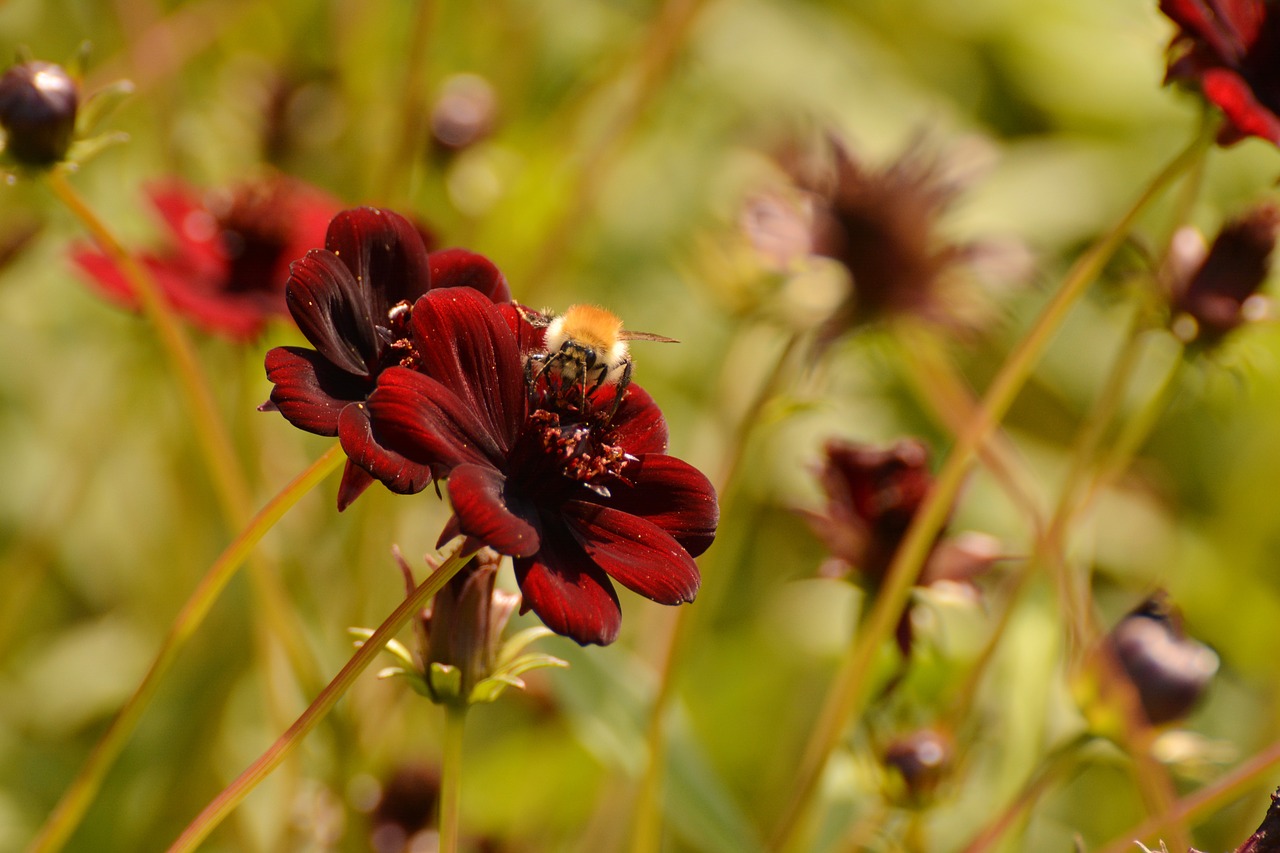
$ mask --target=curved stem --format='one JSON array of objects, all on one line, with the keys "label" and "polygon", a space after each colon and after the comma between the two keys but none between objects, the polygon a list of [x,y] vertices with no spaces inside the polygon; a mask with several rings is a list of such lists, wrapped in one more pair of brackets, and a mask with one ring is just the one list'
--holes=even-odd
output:
[{"label": "curved stem", "polygon": [[200,625],[220,593],[261,538],[298,500],[337,468],[345,457],[336,443],[322,456],[291,482],[261,510],[218,558],[197,586],[172,624],[150,669],[103,736],[28,849],[28,853],[47,853],[61,848],[79,823],[102,783],[105,776],[136,727],[142,714],[158,687],[161,678],[174,662],[179,651]]},{"label": "curved stem", "polygon": [[939,472],[932,490],[920,507],[888,571],[868,621],[839,670],[804,753],[793,794],[775,836],[774,850],[792,849],[804,830],[804,818],[820,777],[845,725],[859,709],[876,653],[891,634],[935,538],[945,522],[956,495],[978,451],[1011,406],[1039,358],[1077,300],[1122,243],[1140,213],[1177,177],[1193,164],[1212,140],[1204,135],[1195,140],[1156,176],[1134,205],[1103,238],[1079,258],[1029,331],[1002,365],[977,410]]},{"label": "curved stem", "polygon": [[1135,840],[1154,839],[1175,824],[1187,825],[1199,818],[1210,814],[1253,789],[1272,787],[1271,775],[1280,762],[1280,741],[1276,741],[1247,761],[1206,787],[1173,803],[1167,812],[1150,816],[1146,820],[1121,834],[1099,849],[1097,853],[1125,853],[1133,850]]},{"label": "curved stem", "polygon": [[327,714],[392,638],[466,563],[473,552],[460,548],[413,591],[360,647],[350,660],[301,715],[263,754],[226,788],[215,797],[169,848],[169,853],[194,850],[246,796],[278,766],[284,759]]},{"label": "curved stem", "polygon": [[[632,829],[630,848],[633,853],[656,853],[661,847],[661,813],[660,800],[663,776],[666,767],[665,748],[667,713],[674,697],[679,657],[691,634],[693,607],[680,607],[671,614],[665,644],[657,665],[658,692],[653,701],[646,731],[646,763],[632,810]],[[803,341],[803,334],[797,333],[788,337],[776,361],[739,421],[721,469],[719,493],[722,517],[731,516],[738,474],[754,427],[760,423],[762,412],[785,386],[789,368],[795,363],[795,355]],[[721,597],[703,595],[702,608],[714,612]],[[727,579],[722,577],[715,586],[707,585],[708,590],[723,590],[728,586]]]},{"label": "curved stem", "polygon": [[439,853],[457,853],[460,827],[460,794],[465,722],[468,707],[464,705],[446,704],[441,773],[441,787],[439,805]]},{"label": "curved stem", "polygon": [[1078,753],[1090,742],[1090,735],[1083,734],[1057,748],[1043,759],[1039,770],[1028,780],[1010,803],[963,849],[963,853],[984,853],[994,847],[1025,811],[1031,807],[1052,782],[1072,769],[1078,760]]}]

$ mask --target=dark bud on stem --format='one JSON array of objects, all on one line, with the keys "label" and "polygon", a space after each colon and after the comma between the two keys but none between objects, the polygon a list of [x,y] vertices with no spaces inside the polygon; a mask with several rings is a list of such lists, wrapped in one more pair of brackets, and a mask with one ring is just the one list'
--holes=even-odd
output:
[{"label": "dark bud on stem", "polygon": [[883,762],[892,775],[890,783],[907,803],[922,804],[932,795],[950,767],[952,756],[952,746],[949,737],[933,729],[923,729],[893,741],[884,752]]},{"label": "dark bud on stem", "polygon": [[0,80],[0,125],[6,133],[5,149],[11,157],[24,165],[35,167],[49,167],[64,159],[73,138],[79,99],[77,85],[64,69],[57,65],[37,60],[11,67]]},{"label": "dark bud on stem", "polygon": [[1178,720],[1188,714],[1206,690],[1216,673],[1219,663],[1217,655],[1205,645],[1185,635],[1176,614],[1166,602],[1155,597],[1124,618],[1113,630],[1107,640],[1109,649],[1134,686],[1143,710],[1151,724],[1157,725]]}]

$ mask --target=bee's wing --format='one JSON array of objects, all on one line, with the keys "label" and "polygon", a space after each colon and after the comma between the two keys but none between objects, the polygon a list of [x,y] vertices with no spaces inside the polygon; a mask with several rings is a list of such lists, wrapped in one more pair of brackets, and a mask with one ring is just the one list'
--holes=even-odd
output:
[{"label": "bee's wing", "polygon": [[677,339],[651,333],[626,330],[622,330],[619,335],[620,340],[636,340],[657,342],[680,343]]}]

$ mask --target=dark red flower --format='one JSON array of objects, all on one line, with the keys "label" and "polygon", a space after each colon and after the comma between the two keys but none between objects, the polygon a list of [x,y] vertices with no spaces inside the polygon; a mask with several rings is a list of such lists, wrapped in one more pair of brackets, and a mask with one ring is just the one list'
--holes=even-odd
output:
[{"label": "dark red flower", "polygon": [[808,514],[809,523],[831,552],[832,564],[823,572],[827,574],[847,574],[854,571],[876,582],[882,578],[917,510],[932,487],[932,475],[928,467],[928,450],[918,439],[904,439],[885,449],[836,440],[826,443],[826,462],[818,475],[829,502],[825,515]]},{"label": "dark red flower", "polygon": [[1160,10],[1181,28],[1172,41],[1166,80],[1188,82],[1198,87],[1208,100],[1223,110],[1227,120],[1218,137],[1219,144],[1228,145],[1250,136],[1258,136],[1280,146],[1280,8],[1263,0],[1160,0]]},{"label": "dark red flower", "polygon": [[[322,245],[327,224],[340,205],[324,192],[291,178],[277,176],[200,196],[193,188],[175,181],[149,189],[150,200],[167,226],[170,244],[158,253],[141,255],[141,260],[175,309],[206,329],[242,340],[258,337],[271,317],[285,315],[285,290],[290,263],[310,249]],[[139,304],[130,284],[112,261],[96,251],[82,248],[73,252],[73,259],[105,296],[136,310]]]},{"label": "dark red flower", "polygon": [[509,301],[510,292],[504,277],[488,259],[457,248],[429,253],[417,226],[392,211],[361,207],[338,214],[329,225],[324,249],[314,249],[292,265],[287,288],[287,306],[305,337],[316,348],[278,347],[267,353],[265,364],[268,378],[274,385],[269,402],[293,425],[316,434],[339,437],[348,459],[338,497],[338,509],[344,509],[377,478],[394,492],[412,495],[431,482],[430,466],[417,464],[382,446],[373,436],[364,403],[384,370],[395,365],[419,366],[425,355],[410,339],[412,303],[431,289],[463,287],[476,290],[483,300]]},{"label": "dark red flower", "polygon": [[537,339],[516,334],[522,323],[514,306],[497,306],[467,290],[430,292],[413,307],[413,342],[422,355],[417,370],[391,368],[382,373],[368,404],[377,438],[447,480],[454,513],[441,541],[460,533],[513,558],[525,609],[531,609],[554,631],[584,644],[608,644],[618,636],[621,608],[611,579],[661,604],[676,605],[693,600],[701,580],[693,558],[712,544],[719,511],[711,483],[695,467],[666,454],[667,432],[663,415],[645,390],[631,383],[614,413],[615,386],[606,384],[585,399],[528,372],[520,341]]},{"label": "dark red flower", "polygon": [[1272,204],[1263,204],[1242,217],[1226,224],[1206,254],[1196,259],[1190,269],[1175,270],[1171,273],[1173,330],[1186,342],[1194,341],[1211,346],[1248,319],[1248,305],[1269,274],[1271,257],[1280,227],[1280,209]]}]

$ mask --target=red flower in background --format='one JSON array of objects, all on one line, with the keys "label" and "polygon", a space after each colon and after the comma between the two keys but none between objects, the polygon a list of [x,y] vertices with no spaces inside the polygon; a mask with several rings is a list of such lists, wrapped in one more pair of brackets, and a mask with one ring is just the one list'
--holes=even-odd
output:
[{"label": "red flower in background", "polygon": [[1220,144],[1229,145],[1249,136],[1258,136],[1280,146],[1280,8],[1263,0],[1160,0],[1160,10],[1181,28],[1171,43],[1166,81],[1190,82],[1200,88],[1207,99],[1223,110],[1228,121],[1217,137]]},{"label": "red flower in background", "polygon": [[381,445],[372,435],[365,403],[383,369],[396,365],[416,366],[422,357],[408,338],[413,302],[432,288],[473,287],[487,300],[508,301],[511,294],[503,276],[488,259],[458,248],[430,253],[417,226],[392,211],[361,207],[338,214],[329,225],[323,249],[314,249],[293,264],[287,287],[287,306],[306,339],[316,348],[281,346],[266,353],[266,374],[274,386],[267,407],[274,407],[294,426],[316,434],[339,437],[348,459],[338,497],[338,509],[344,509],[377,478],[395,493],[410,494],[422,490],[431,481],[431,468],[411,461]]},{"label": "red flower in background", "polygon": [[[271,317],[285,315],[285,288],[291,261],[323,243],[327,223],[340,206],[337,201],[316,188],[282,175],[201,196],[194,188],[175,181],[149,189],[150,200],[168,228],[170,244],[158,253],[142,255],[140,259],[176,310],[204,328],[243,341],[260,335]],[[129,282],[109,258],[88,248],[73,252],[73,259],[102,294],[136,311],[139,303]]]},{"label": "red flower in background", "polygon": [[416,370],[394,367],[383,372],[368,404],[377,438],[415,462],[446,478],[454,515],[440,539],[462,534],[513,558],[525,610],[532,609],[550,629],[584,644],[607,644],[616,639],[621,623],[620,604],[611,579],[658,603],[676,605],[693,600],[701,580],[693,559],[713,542],[719,509],[711,483],[695,467],[666,454],[667,428],[661,412],[647,393],[632,383],[614,413],[615,385],[603,386],[584,400],[568,401],[542,378],[527,374],[519,341],[538,339],[531,329],[527,339],[514,306],[497,306],[469,290],[435,291],[419,300],[413,310],[413,345],[420,354]]}]

